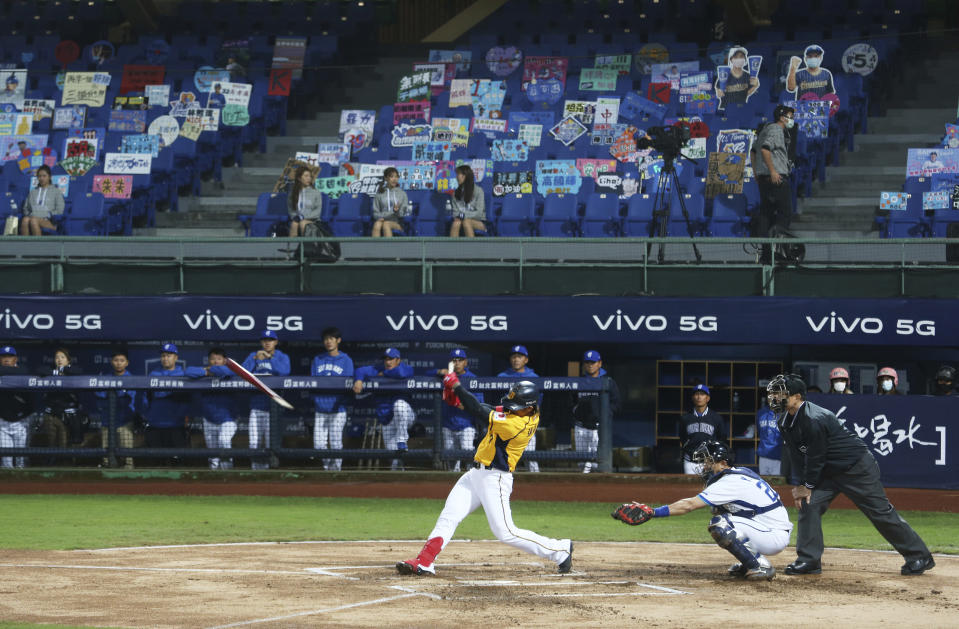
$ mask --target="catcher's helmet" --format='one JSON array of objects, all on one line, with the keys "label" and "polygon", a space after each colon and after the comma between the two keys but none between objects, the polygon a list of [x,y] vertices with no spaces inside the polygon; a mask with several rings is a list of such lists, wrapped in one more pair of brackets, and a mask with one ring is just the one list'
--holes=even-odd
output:
[{"label": "catcher's helmet", "polygon": [[507,393],[501,400],[501,404],[506,411],[516,411],[523,408],[531,407],[535,408],[538,404],[538,393],[535,384],[527,380],[522,380],[512,385]]}]

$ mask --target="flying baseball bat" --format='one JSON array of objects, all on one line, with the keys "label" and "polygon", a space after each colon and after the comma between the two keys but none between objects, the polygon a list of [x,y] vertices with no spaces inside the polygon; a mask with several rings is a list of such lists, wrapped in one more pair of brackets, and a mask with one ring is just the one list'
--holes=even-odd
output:
[{"label": "flying baseball bat", "polygon": [[264,383],[256,376],[232,359],[226,358],[226,364],[229,369],[270,397],[277,403],[285,408],[292,410],[294,407]]}]

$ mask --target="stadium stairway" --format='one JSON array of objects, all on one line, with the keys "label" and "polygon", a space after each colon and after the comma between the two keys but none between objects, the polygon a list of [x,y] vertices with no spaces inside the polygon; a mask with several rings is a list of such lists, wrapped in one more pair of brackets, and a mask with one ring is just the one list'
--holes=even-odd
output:
[{"label": "stadium stairway", "polygon": [[333,100],[328,96],[312,120],[288,120],[286,136],[267,137],[267,152],[244,151],[242,167],[223,167],[223,182],[203,181],[200,197],[180,197],[180,212],[159,212],[156,218],[156,228],[135,229],[134,234],[170,237],[240,237],[245,233],[236,216],[255,213],[258,195],[272,190],[286,161],[298,151],[316,152],[316,145],[321,142],[336,142],[341,109],[378,109],[382,104],[395,102],[398,77],[410,71],[412,64],[422,60],[423,56],[390,57],[379,60],[374,69],[366,73],[346,72],[352,78],[339,84],[345,91]]},{"label": "stadium stairway", "polygon": [[944,133],[944,124],[955,119],[955,93],[943,88],[950,78],[959,75],[959,53],[950,52],[915,66],[908,74],[912,82],[895,93],[885,116],[870,118],[868,122],[869,133],[855,135],[855,152],[840,152],[840,165],[826,168],[826,184],[814,183],[813,196],[799,200],[799,215],[793,221],[791,229],[797,236],[814,238],[823,237],[879,238],[874,222],[880,191],[901,191],[905,178],[907,149],[937,146]]}]

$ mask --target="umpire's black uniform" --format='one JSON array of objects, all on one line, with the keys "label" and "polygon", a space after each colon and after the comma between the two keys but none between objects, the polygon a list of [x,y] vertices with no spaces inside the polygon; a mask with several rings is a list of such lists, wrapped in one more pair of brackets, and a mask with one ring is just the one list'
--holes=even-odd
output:
[{"label": "umpire's black uniform", "polygon": [[927,546],[890,503],[881,484],[878,464],[863,441],[843,427],[832,412],[805,400],[794,417],[786,413],[778,420],[785,447],[783,451],[786,478],[813,490],[808,503],[799,513],[796,545],[798,562],[818,567],[824,548],[821,518],[837,494],[844,493],[869,519],[886,540],[907,560],[902,574],[910,574],[907,569],[914,563],[917,570],[931,556]]}]

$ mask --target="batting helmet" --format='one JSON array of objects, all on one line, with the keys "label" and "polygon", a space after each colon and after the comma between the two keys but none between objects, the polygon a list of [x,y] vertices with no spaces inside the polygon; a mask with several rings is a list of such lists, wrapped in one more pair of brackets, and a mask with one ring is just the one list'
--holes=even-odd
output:
[{"label": "batting helmet", "polygon": [[884,367],[879,370],[877,375],[877,379],[884,377],[891,377],[893,380],[893,386],[898,388],[898,375],[895,369],[891,367]]},{"label": "batting helmet", "polygon": [[849,373],[845,368],[841,367],[835,367],[830,373],[829,379],[831,380],[843,378],[848,380],[850,378]]},{"label": "batting helmet", "polygon": [[516,411],[525,408],[535,408],[538,404],[538,393],[535,384],[527,380],[523,380],[512,384],[507,394],[501,400],[501,404],[506,411]]}]

